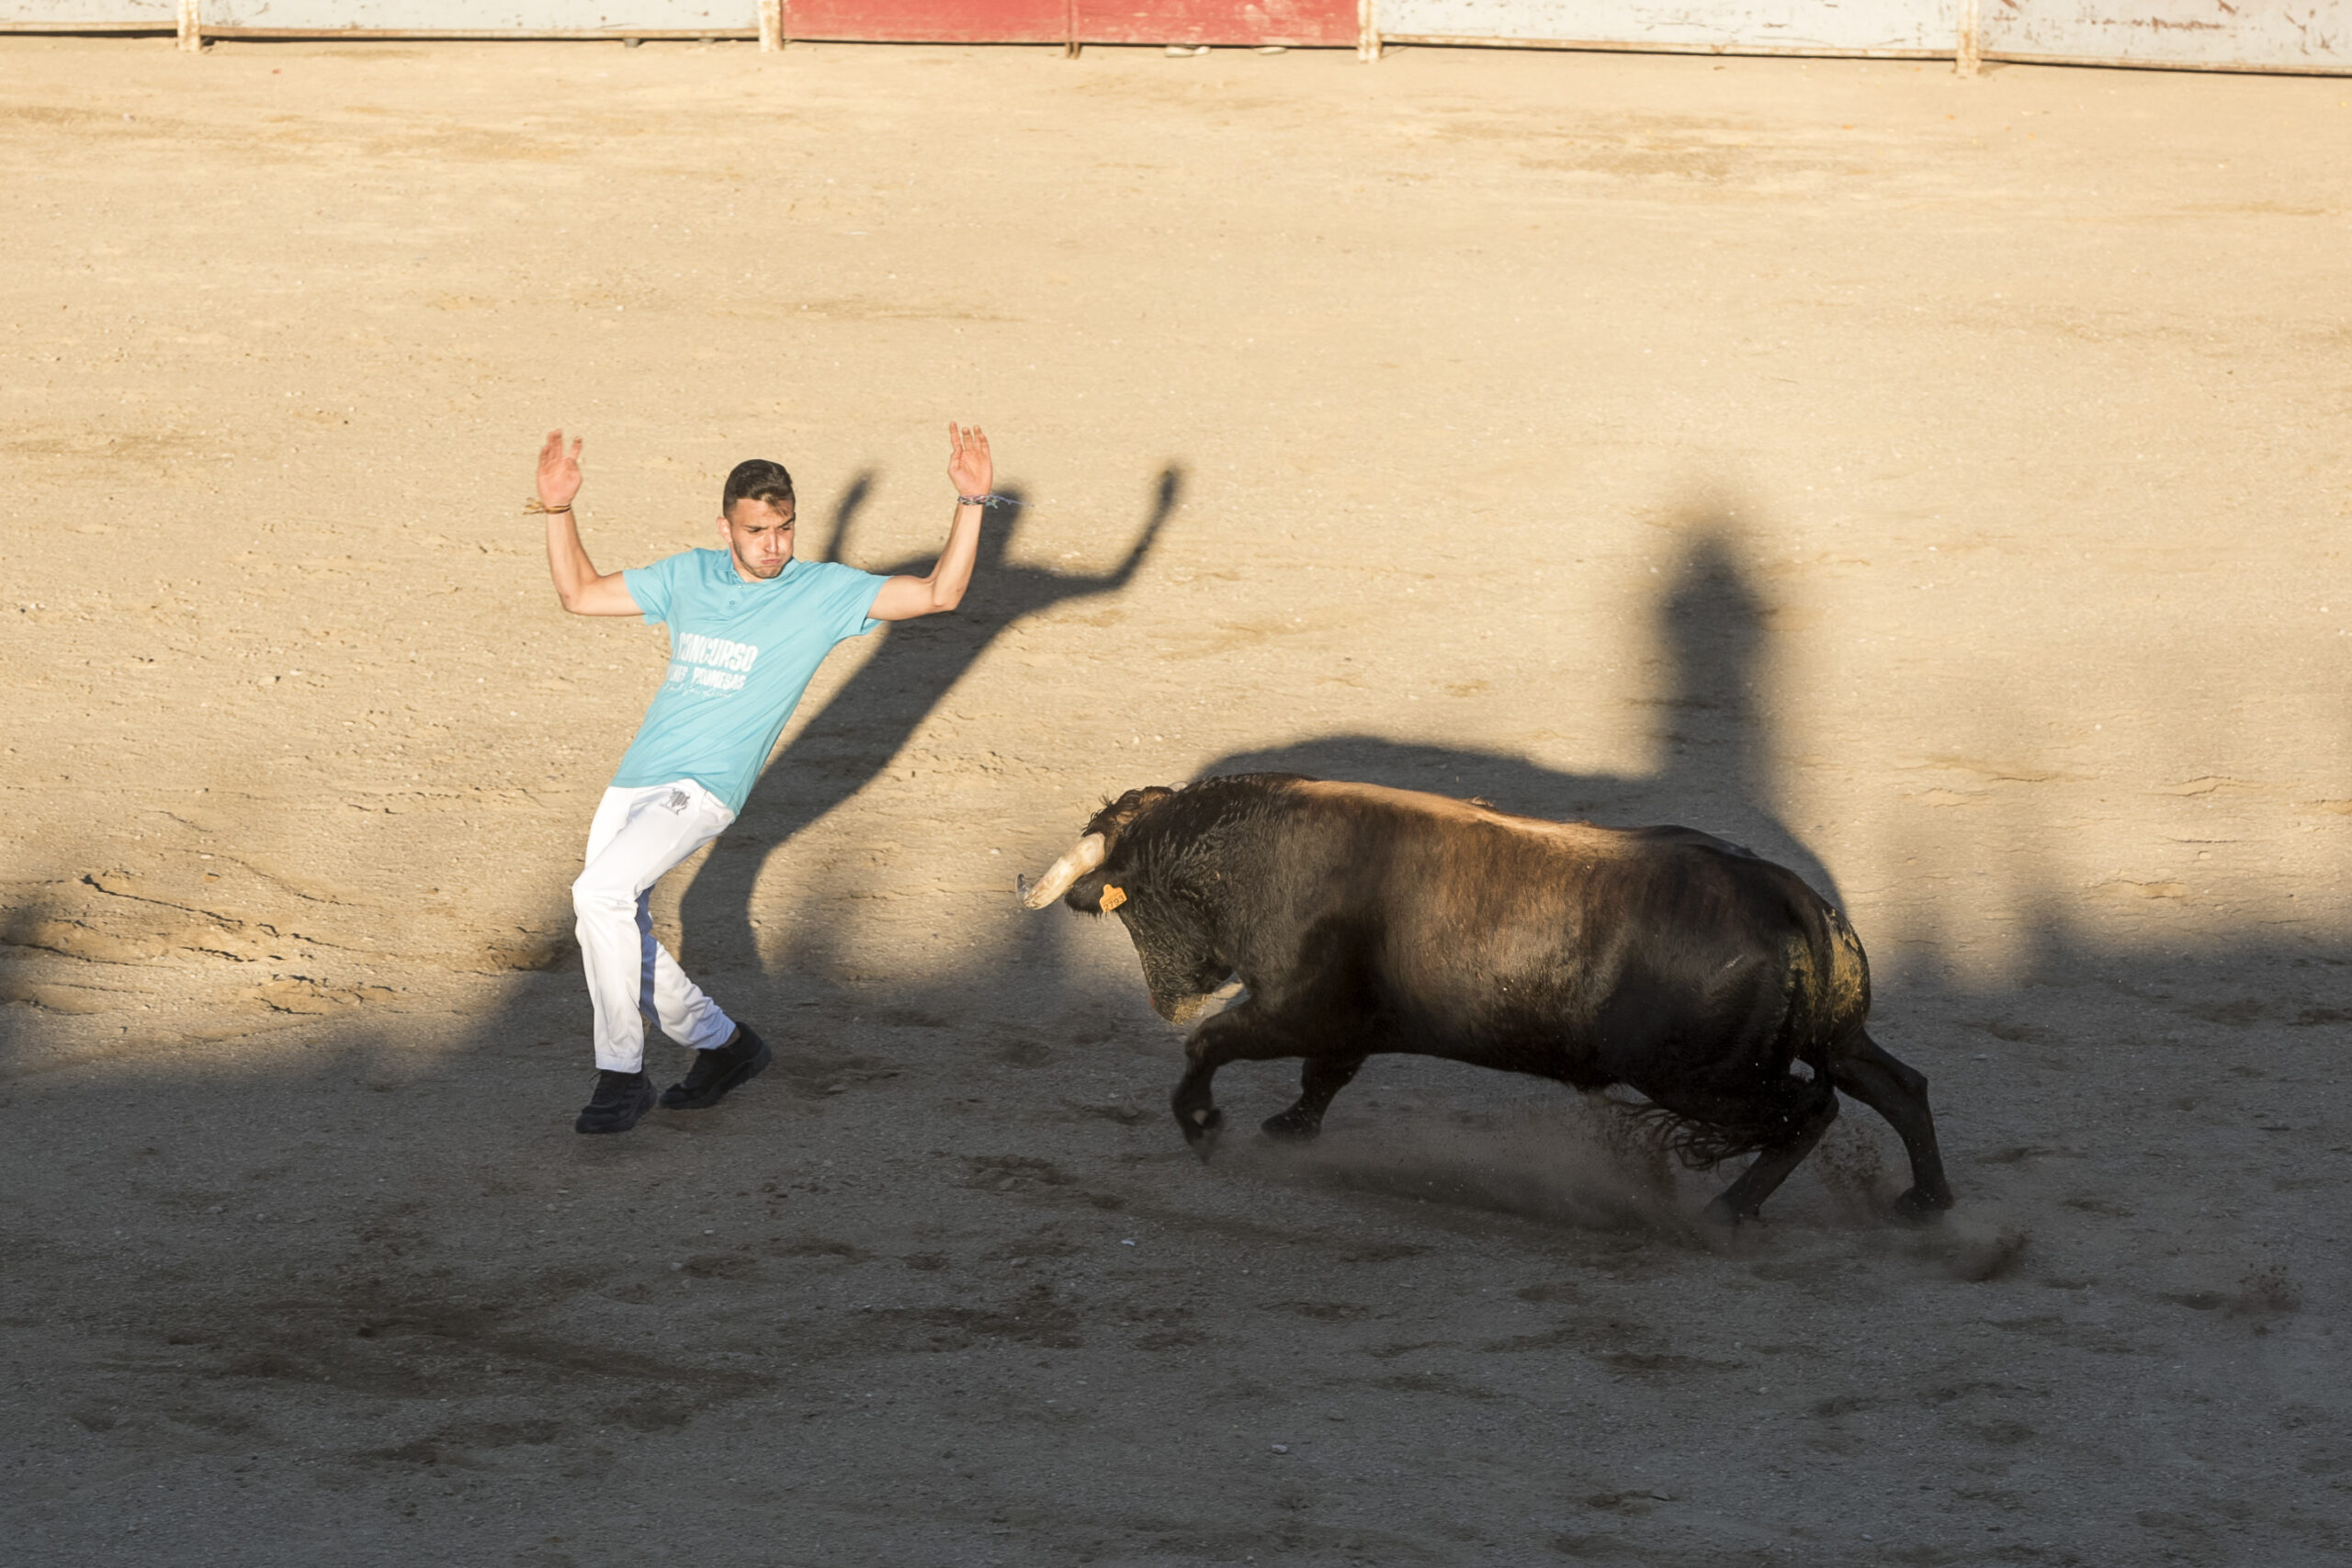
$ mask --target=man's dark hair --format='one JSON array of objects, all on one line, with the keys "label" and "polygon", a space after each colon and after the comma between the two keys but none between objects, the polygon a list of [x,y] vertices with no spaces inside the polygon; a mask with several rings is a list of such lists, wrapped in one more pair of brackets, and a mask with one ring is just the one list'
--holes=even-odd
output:
[{"label": "man's dark hair", "polygon": [[727,478],[723,494],[722,514],[731,516],[732,506],[740,500],[750,499],[763,502],[780,512],[795,508],[796,502],[791,477],[783,465],[764,459],[750,459],[737,465]]}]

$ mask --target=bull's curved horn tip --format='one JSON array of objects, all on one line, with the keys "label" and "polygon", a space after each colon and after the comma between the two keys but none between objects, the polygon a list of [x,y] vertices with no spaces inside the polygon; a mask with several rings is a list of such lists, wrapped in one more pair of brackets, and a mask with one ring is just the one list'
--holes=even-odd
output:
[{"label": "bull's curved horn tip", "polygon": [[1090,833],[1081,838],[1077,845],[1057,861],[1023,896],[1023,901],[1029,909],[1037,910],[1062,896],[1080,877],[1099,867],[1106,857],[1107,844],[1101,833]]}]

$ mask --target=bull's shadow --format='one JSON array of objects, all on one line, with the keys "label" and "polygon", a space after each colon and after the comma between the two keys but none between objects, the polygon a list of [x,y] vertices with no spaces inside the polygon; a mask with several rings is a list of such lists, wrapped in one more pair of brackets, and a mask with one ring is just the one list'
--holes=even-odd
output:
[{"label": "bull's shadow", "polygon": [[1657,768],[1645,775],[1561,771],[1508,753],[1345,733],[1231,754],[1204,766],[1202,776],[1257,771],[1290,772],[1486,799],[1506,810],[1553,819],[1586,819],[1623,826],[1679,822],[1731,840],[1793,870],[1831,901],[1842,903],[1833,877],[1804,840],[1776,815],[1775,750],[1758,694],[1770,671],[1770,609],[1754,587],[1723,520],[1703,516],[1695,521],[1659,615],[1666,673],[1661,694],[1632,698],[1657,715]]},{"label": "bull's shadow", "polygon": [[[722,838],[680,899],[680,923],[695,965],[715,968],[759,966],[760,955],[751,917],[753,891],[771,857],[884,772],[933,710],[1001,633],[1022,619],[1073,600],[1118,592],[1134,579],[1182,498],[1184,471],[1172,464],[1158,474],[1143,526],[1121,563],[1107,571],[1086,575],[1007,562],[1009,547],[1026,510],[1018,490],[1001,491],[1012,502],[984,524],[972,584],[965,604],[953,614],[888,626],[875,633],[885,642],[763,771],[732,831]],[[822,558],[842,558],[873,484],[871,473],[857,475],[835,509]],[[882,575],[928,572],[934,553],[866,569]]]}]

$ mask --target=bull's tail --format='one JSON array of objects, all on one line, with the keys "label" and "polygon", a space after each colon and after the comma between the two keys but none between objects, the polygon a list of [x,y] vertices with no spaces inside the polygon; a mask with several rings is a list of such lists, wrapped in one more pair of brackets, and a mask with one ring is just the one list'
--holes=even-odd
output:
[{"label": "bull's tail", "polygon": [[1625,1110],[1648,1124],[1659,1145],[1690,1169],[1705,1169],[1734,1158],[1783,1145],[1816,1122],[1826,1102],[1834,1100],[1836,1091],[1825,1071],[1806,1079],[1789,1075],[1776,1080],[1766,1092],[1720,1097],[1697,1097],[1670,1105],[1655,1102]]},{"label": "bull's tail", "polygon": [[1861,1040],[1871,999],[1867,957],[1849,922],[1827,902],[1813,898],[1789,958],[1780,1006],[1782,1060],[1803,1061],[1812,1075],[1778,1074],[1759,1088],[1752,1079],[1714,1092],[1691,1085],[1671,1101],[1621,1108],[1646,1124],[1658,1145],[1691,1169],[1702,1168],[1781,1145],[1816,1124],[1826,1104],[1836,1101],[1832,1066],[1853,1041]]}]

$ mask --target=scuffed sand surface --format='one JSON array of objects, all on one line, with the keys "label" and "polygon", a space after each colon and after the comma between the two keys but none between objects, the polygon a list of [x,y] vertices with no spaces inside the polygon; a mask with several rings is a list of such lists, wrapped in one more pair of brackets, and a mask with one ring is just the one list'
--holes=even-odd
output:
[{"label": "scuffed sand surface", "polygon": [[[2344,81],[1884,64],[1405,51],[1371,68],[1343,55],[822,48],[236,44],[0,39],[0,1532],[21,1564],[2301,1563],[2345,1553],[2352,1440],[2345,1338],[2351,808],[2345,716],[2352,93]],[[1293,1069],[1232,1068],[1218,1158],[1195,1162],[1166,1114],[1180,1041],[1152,1016],[1117,924],[1020,911],[1011,894],[1121,788],[1261,765],[1476,795],[1533,814],[1702,826],[1804,869],[1846,905],[1877,966],[1877,1036],[1930,1076],[1962,1206],[1933,1233],[1886,1224],[1900,1152],[1859,1106],[1751,1229],[1724,1243],[1691,1225],[1709,1182],[1660,1169],[1568,1090],[1399,1058],[1375,1059],[1302,1156],[1257,1140]],[[585,536],[607,570],[707,541],[725,468],[764,454],[800,479],[805,549],[878,570],[927,563],[948,520],[941,425],[983,423],[1019,495],[961,612],[840,649],[737,829],[656,902],[689,967],[777,1045],[776,1067],[719,1109],[592,1141],[569,1130],[590,1075],[566,894],[590,811],[662,666],[661,632],[560,614],[522,501],[546,429],[586,435]]]}]

